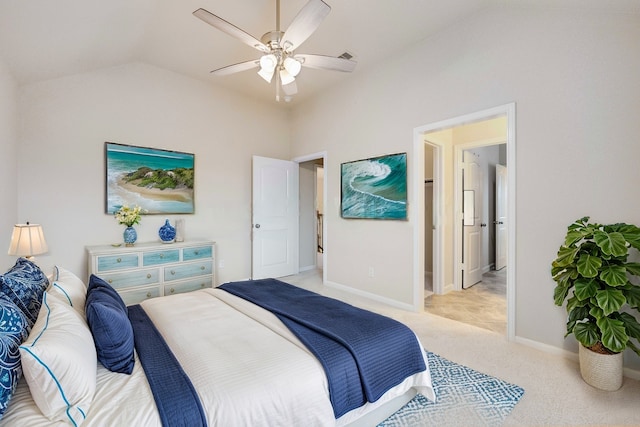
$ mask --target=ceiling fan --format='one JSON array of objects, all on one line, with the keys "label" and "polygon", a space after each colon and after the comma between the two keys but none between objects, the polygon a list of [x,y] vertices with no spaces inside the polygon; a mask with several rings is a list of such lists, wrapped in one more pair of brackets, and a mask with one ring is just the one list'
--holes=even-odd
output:
[{"label": "ceiling fan", "polygon": [[215,75],[222,76],[259,67],[258,75],[271,84],[275,76],[276,100],[280,101],[280,90],[284,93],[284,101],[290,101],[292,96],[298,92],[295,78],[299,73],[302,67],[348,72],[353,72],[357,63],[349,58],[309,54],[298,54],[294,52],[318,27],[331,10],[330,6],[321,0],[311,0],[301,9],[285,32],[280,31],[280,0],[276,0],[276,30],[265,33],[259,40],[236,26],[202,8],[195,10],[192,15],[263,53],[259,59],[251,60],[227,66],[211,71]]}]

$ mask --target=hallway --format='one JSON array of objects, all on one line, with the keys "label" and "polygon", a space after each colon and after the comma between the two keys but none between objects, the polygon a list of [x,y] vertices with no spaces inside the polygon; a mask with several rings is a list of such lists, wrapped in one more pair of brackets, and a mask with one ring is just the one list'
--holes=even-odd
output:
[{"label": "hallway", "polygon": [[[506,292],[506,268],[499,271],[492,270],[482,275],[482,281],[467,289],[460,291],[453,291],[443,295],[432,294],[425,297],[425,311],[432,314],[480,327],[506,336],[507,315]],[[425,295],[429,294],[425,289]]]}]

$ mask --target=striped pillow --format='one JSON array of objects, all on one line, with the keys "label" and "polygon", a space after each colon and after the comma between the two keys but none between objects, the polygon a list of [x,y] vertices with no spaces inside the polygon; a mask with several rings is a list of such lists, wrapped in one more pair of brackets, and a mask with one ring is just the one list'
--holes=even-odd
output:
[{"label": "striped pillow", "polygon": [[26,341],[19,347],[24,377],[27,382],[34,401],[42,413],[51,421],[62,421],[72,425],[78,426],[83,422],[94,395],[96,387],[97,361],[94,343],[89,329],[86,323],[75,310],[66,302],[46,292],[43,297],[42,309]]}]

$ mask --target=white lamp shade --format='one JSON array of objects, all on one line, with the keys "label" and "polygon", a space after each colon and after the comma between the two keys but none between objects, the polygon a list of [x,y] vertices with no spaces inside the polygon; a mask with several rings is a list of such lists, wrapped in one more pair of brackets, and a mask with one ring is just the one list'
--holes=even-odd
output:
[{"label": "white lamp shade", "polygon": [[30,257],[34,255],[42,254],[47,252],[48,248],[41,225],[37,224],[28,224],[16,224],[14,227],[8,252],[9,255],[12,255],[24,257]]},{"label": "white lamp shade", "polygon": [[295,59],[291,57],[286,57],[283,64],[288,73],[292,76],[295,77],[300,73],[301,69],[301,63]]},{"label": "white lamp shade", "polygon": [[270,83],[274,74],[274,70],[267,70],[263,68],[264,69],[259,70],[258,73],[263,79],[269,83]]},{"label": "white lamp shade", "polygon": [[280,78],[283,86],[291,83],[295,81],[295,77],[290,74],[287,70],[283,68],[283,69],[280,70]]},{"label": "white lamp shade", "polygon": [[275,68],[277,64],[277,59],[275,55],[271,54],[264,54],[260,59],[260,65],[262,70],[270,71],[272,72]]}]

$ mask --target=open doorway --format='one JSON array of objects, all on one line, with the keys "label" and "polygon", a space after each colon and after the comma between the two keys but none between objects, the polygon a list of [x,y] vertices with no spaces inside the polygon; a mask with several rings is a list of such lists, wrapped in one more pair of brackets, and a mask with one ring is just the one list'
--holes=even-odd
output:
[{"label": "open doorway", "polygon": [[317,154],[294,159],[299,165],[299,260],[300,272],[314,270],[318,270],[325,278],[325,259],[326,245],[324,216],[325,194],[325,184],[324,167],[325,157],[324,153]]},{"label": "open doorway", "polygon": [[[500,272],[506,279],[506,334],[510,340],[514,338],[515,300],[515,134],[515,104],[503,106],[435,123],[415,129],[415,182],[425,185],[416,186],[415,200],[426,207],[416,213],[417,232],[415,237],[416,259],[414,275],[414,295],[424,297],[430,294],[425,288],[427,248],[430,244],[427,238],[431,224],[433,272],[432,288],[435,295],[460,294],[463,288],[464,271],[461,267],[471,268],[469,255],[464,259],[465,247],[463,243],[465,219],[480,229],[478,236],[483,235],[485,244],[496,240],[490,236],[494,229],[495,213],[487,214],[488,202],[482,208],[480,198],[472,203],[467,199],[466,204],[468,209],[473,208],[475,215],[465,216],[465,194],[463,164],[465,151],[482,153],[483,147],[496,146],[490,150],[497,150],[496,157],[502,156],[502,160],[495,162],[509,164],[509,173],[506,178],[507,214],[504,220],[505,224],[507,247],[505,261],[509,265]],[[495,255],[490,254],[487,249],[486,254],[478,251],[474,260],[481,274],[495,270]],[[468,197],[475,197],[477,191],[469,188]],[[429,154],[432,158],[432,176],[428,159]],[[476,238],[475,243],[480,248],[483,242]],[[432,188],[432,198],[430,201],[428,187]],[[487,192],[495,192],[492,183]],[[463,309],[452,304],[451,310]]]},{"label": "open doorway", "polygon": [[[427,312],[483,328],[506,336],[507,320],[506,277],[507,270],[506,260],[501,261],[502,248],[506,243],[506,234],[501,232],[502,226],[508,219],[500,214],[505,208],[504,185],[502,171],[507,171],[506,143],[492,137],[493,141],[483,138],[477,140],[484,144],[489,141],[489,145],[479,146],[476,142],[454,147],[458,151],[456,168],[461,178],[458,182],[459,186],[454,188],[455,197],[461,199],[462,221],[455,225],[460,229],[456,236],[462,240],[458,242],[454,264],[458,270],[462,290],[452,290],[444,294],[428,296],[425,291],[425,308]],[[494,119],[499,128],[504,129],[504,120]],[[478,133],[478,137],[485,137],[485,133]],[[425,210],[430,201],[425,200]]]}]

